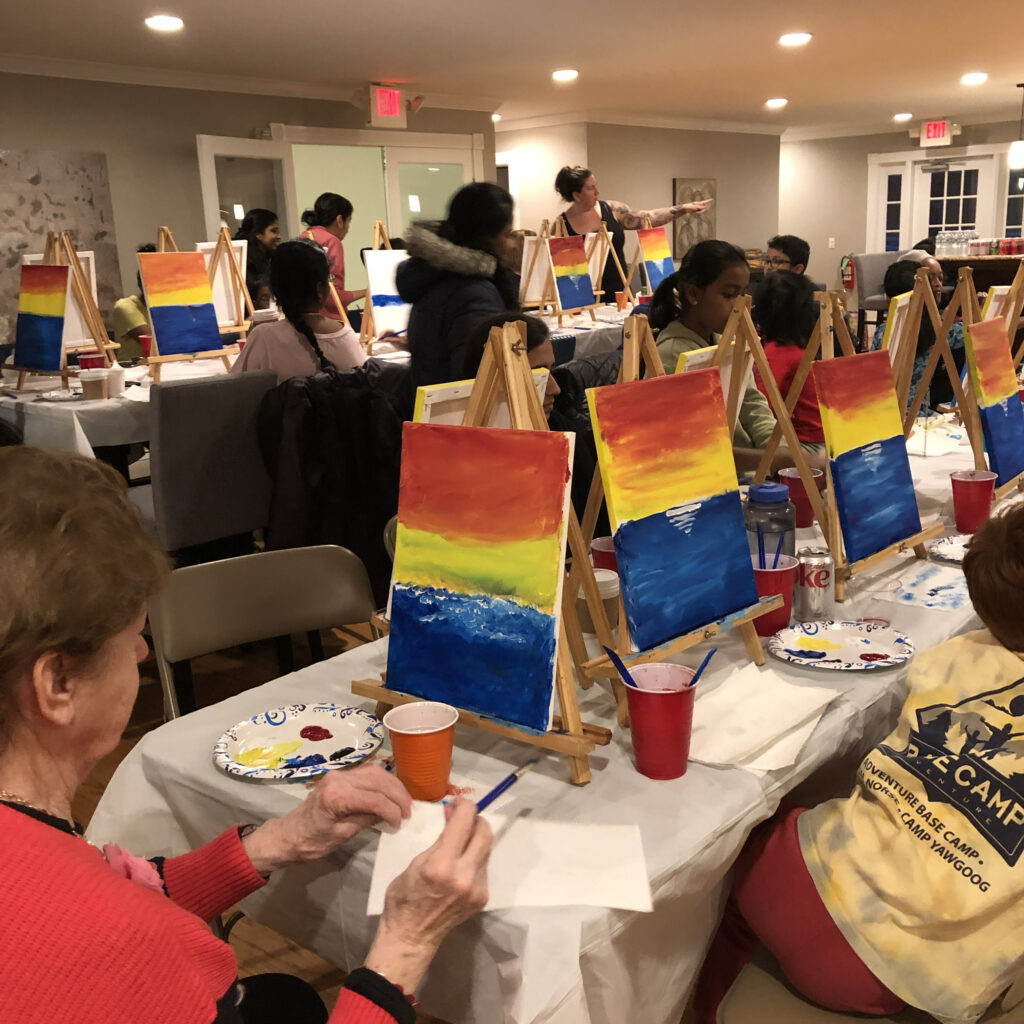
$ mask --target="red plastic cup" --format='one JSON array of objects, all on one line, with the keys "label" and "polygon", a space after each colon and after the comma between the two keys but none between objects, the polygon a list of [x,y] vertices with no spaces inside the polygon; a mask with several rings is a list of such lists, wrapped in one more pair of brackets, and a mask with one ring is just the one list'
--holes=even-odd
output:
[{"label": "red plastic cup", "polygon": [[679,778],[686,773],[689,754],[695,688],[688,685],[694,674],[694,669],[670,663],[650,663],[629,669],[638,686],[625,686],[626,691],[635,762],[637,771],[651,779],[664,780]]},{"label": "red plastic cup", "polygon": [[774,552],[766,553],[766,569],[759,568],[757,555],[752,556],[756,586],[759,598],[782,594],[783,604],[780,608],[759,617],[753,620],[756,632],[760,637],[769,637],[789,625],[792,613],[793,592],[797,574],[798,561],[794,556],[780,555],[776,569],[770,567],[774,561]]},{"label": "red plastic cup", "polygon": [[986,470],[964,470],[951,472],[954,515],[957,530],[961,533],[974,533],[989,519],[994,495],[996,473]]},{"label": "red plastic cup", "polygon": [[148,358],[150,355],[152,344],[152,336],[146,335],[141,335],[137,337],[144,357]]},{"label": "red plastic cup", "polygon": [[648,294],[636,296],[636,305],[646,305],[650,303],[654,295]]},{"label": "red plastic cup", "polygon": [[447,796],[454,738],[454,727],[459,715],[457,709],[445,703],[421,701],[395,707],[385,715],[383,721],[389,732],[397,775],[413,798],[432,802],[440,800]]},{"label": "red plastic cup", "polygon": [[[798,528],[805,528],[813,526],[814,520],[814,511],[809,499],[798,469],[794,467],[779,469],[778,474],[781,482],[785,483],[789,488],[790,498],[794,505],[796,513],[795,524]],[[820,492],[824,482],[823,470],[817,469],[811,469],[811,473],[815,478],[815,482]]]},{"label": "red plastic cup", "polygon": [[104,355],[100,353],[83,353],[78,356],[78,364],[81,369],[105,369],[107,365]]},{"label": "red plastic cup", "polygon": [[611,536],[593,538],[591,545],[592,560],[595,568],[609,569],[618,572],[617,560],[614,547],[614,542]]},{"label": "red plastic cup", "polygon": [[236,343],[238,348],[239,354],[243,351],[246,344],[246,339],[239,339]]}]

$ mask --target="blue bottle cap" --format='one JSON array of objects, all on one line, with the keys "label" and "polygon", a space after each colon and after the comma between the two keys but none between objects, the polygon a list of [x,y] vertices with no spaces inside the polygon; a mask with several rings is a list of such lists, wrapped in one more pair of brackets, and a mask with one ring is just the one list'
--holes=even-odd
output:
[{"label": "blue bottle cap", "polygon": [[769,504],[788,502],[790,496],[788,486],[782,483],[764,482],[750,486],[748,494],[750,500],[760,503]]}]

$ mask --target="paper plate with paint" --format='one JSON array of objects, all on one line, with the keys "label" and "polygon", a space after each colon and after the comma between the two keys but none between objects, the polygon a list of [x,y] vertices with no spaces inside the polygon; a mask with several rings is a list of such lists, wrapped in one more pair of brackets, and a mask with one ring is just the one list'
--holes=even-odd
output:
[{"label": "paper plate with paint", "polygon": [[304,780],[332,770],[361,762],[379,747],[383,739],[384,727],[380,720],[362,709],[330,703],[298,704],[272,709],[244,720],[225,732],[216,743],[213,752],[214,763],[228,773],[249,779],[276,781]]},{"label": "paper plate with paint", "polygon": [[890,627],[871,622],[825,620],[798,624],[781,630],[769,639],[767,651],[775,657],[794,664],[811,668],[838,671],[859,671],[893,667],[905,664],[914,655],[914,645],[907,636]]},{"label": "paper plate with paint", "polygon": [[82,400],[84,394],[79,390],[54,390],[39,394],[35,399],[39,401],[62,403]]},{"label": "paper plate with paint", "polygon": [[962,565],[971,536],[970,534],[955,534],[950,536],[942,538],[930,545],[929,552],[934,559],[958,565]]}]

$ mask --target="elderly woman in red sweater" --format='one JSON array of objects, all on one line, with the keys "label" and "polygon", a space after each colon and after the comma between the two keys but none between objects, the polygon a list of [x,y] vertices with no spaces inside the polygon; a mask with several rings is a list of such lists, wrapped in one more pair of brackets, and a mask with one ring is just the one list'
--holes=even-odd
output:
[{"label": "elderly woman in red sweater", "polygon": [[[114,749],[129,718],[139,685],[138,662],[148,653],[142,630],[148,599],[166,579],[167,560],[150,540],[117,475],[102,463],[76,456],[10,446],[0,450],[0,799],[0,954],[5,981],[0,985],[0,1016],[5,1024],[49,1024],[74,1021],[86,1024],[250,1024],[267,1021],[307,1024],[327,1021],[327,1013],[313,990],[291,977],[269,974],[239,981],[232,948],[214,936],[206,922],[264,884],[272,871],[325,856],[365,827],[382,820],[396,827],[411,810],[411,799],[399,781],[377,766],[330,773],[295,810],[276,820],[233,828],[188,855],[143,860],[109,843],[101,852],[86,841],[70,810],[75,791],[98,761]],[[379,928],[364,965],[349,975],[330,1020],[338,1024],[414,1024],[411,995],[444,936],[487,902],[486,865],[492,835],[471,804],[460,800],[441,838],[390,886]]]}]

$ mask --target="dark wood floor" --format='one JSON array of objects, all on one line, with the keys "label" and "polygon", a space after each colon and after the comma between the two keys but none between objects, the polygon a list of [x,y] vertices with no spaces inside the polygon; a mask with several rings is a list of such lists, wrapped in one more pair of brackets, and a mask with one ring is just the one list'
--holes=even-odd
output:
[{"label": "dark wood floor", "polygon": [[[303,978],[315,987],[331,1009],[346,975],[344,971],[272,930],[244,917],[231,932],[230,941],[238,957],[240,977],[265,972],[285,972]],[[273,679],[279,674],[273,643],[252,645],[247,651],[231,650],[196,659],[192,662],[198,705],[206,706]],[[97,765],[78,791],[73,807],[76,819],[87,824],[114,771],[143,735],[162,724],[162,695],[155,663],[151,655],[140,667],[141,685],[133,715],[117,748]],[[327,658],[339,653],[357,641],[335,634],[324,633],[323,642]],[[296,667],[301,668],[311,660],[303,637],[295,640]],[[420,1015],[418,1024],[444,1024],[434,1018]],[[352,629],[368,638],[370,634],[366,623]]]}]

